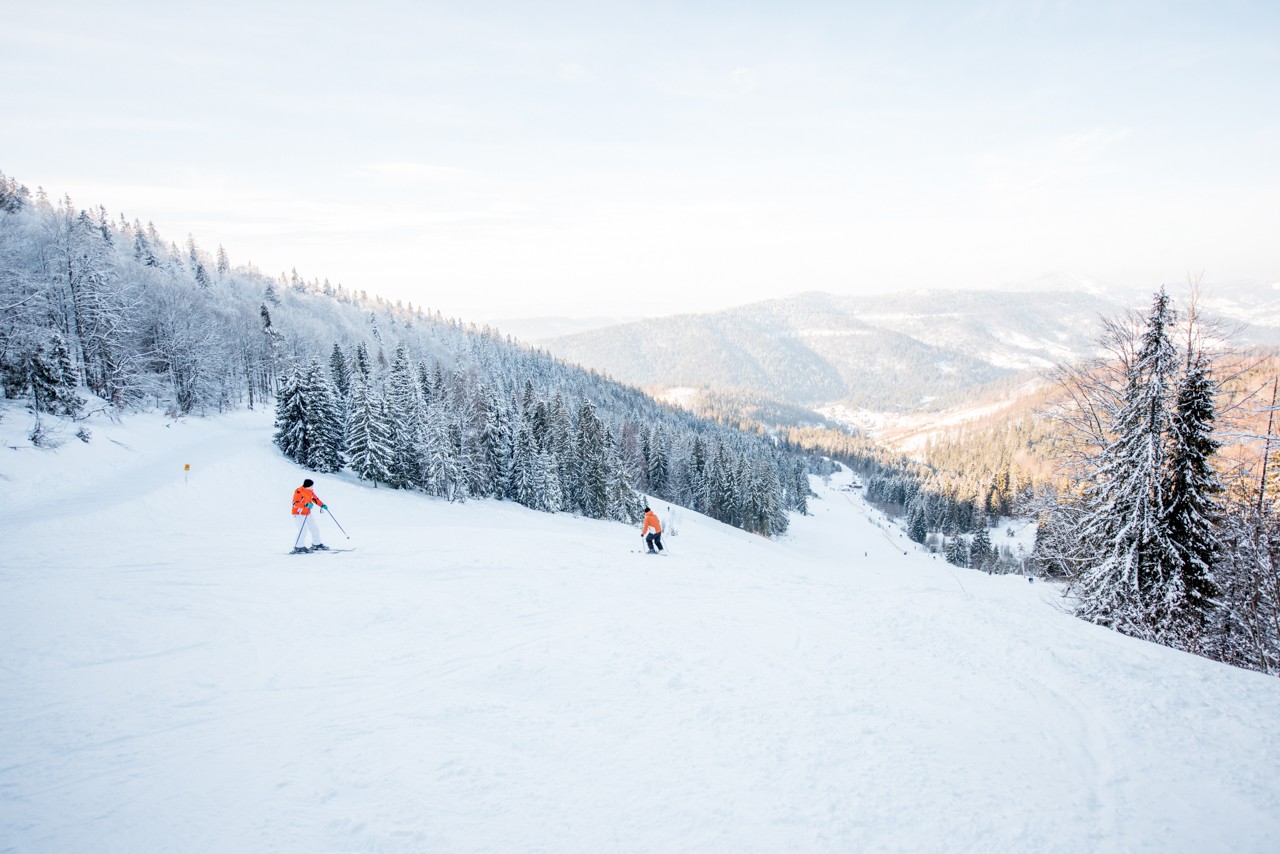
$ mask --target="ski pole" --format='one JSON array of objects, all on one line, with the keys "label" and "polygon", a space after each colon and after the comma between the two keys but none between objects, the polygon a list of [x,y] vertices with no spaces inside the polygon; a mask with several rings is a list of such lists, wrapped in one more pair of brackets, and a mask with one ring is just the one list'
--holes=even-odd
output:
[{"label": "ski pole", "polygon": [[[347,539],[350,539],[349,535],[347,535],[345,531],[340,524],[333,515],[331,511],[328,511],[331,518],[337,526]],[[326,509],[327,508],[322,508],[322,511]]]}]

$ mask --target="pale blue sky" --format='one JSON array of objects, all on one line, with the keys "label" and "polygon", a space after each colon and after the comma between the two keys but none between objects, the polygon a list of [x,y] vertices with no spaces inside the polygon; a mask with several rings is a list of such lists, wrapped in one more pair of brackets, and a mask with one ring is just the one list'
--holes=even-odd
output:
[{"label": "pale blue sky", "polygon": [[1064,271],[1123,286],[1148,287],[1203,271],[1207,281],[1280,282],[1280,3],[989,2],[985,3],[322,3],[221,2],[199,10],[170,2],[0,2],[0,170],[31,186],[154,223],[178,243],[188,235],[272,273],[289,269],[478,320],[535,313],[650,314],[707,309],[811,289],[847,293],[941,286],[1005,286]]}]

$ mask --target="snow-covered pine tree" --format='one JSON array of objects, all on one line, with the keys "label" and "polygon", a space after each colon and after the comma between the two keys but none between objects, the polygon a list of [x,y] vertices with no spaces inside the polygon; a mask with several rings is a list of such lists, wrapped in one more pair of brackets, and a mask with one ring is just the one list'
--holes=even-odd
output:
[{"label": "snow-covered pine tree", "polygon": [[545,460],[541,457],[534,437],[531,423],[522,419],[516,431],[515,441],[511,456],[510,477],[508,493],[513,500],[526,507],[537,508],[543,503],[542,489],[545,483],[543,464]]},{"label": "snow-covered pine tree", "polygon": [[651,451],[651,434],[648,425],[641,425],[637,442],[637,469],[640,479],[638,486],[646,492],[652,492],[649,475]]},{"label": "snow-covered pine tree", "polygon": [[515,441],[512,429],[509,411],[500,396],[490,391],[487,396],[480,438],[481,453],[480,470],[486,485],[485,490],[476,494],[500,498],[508,498],[511,478],[512,453]]},{"label": "snow-covered pine tree", "polygon": [[315,417],[316,435],[324,438],[312,447],[311,468],[318,472],[337,472],[343,467],[342,447],[345,441],[345,428],[344,417],[335,392],[319,356],[314,356],[310,364],[306,376],[308,391],[315,402],[311,410]]},{"label": "snow-covered pine tree", "polygon": [[421,488],[425,483],[424,457],[428,452],[424,407],[413,364],[406,347],[402,343],[396,350],[385,380],[385,397],[392,420],[389,425],[392,454],[389,483],[393,488],[404,489]]},{"label": "snow-covered pine tree", "polygon": [[663,430],[656,425],[649,435],[649,451],[647,461],[647,478],[649,491],[656,495],[663,496],[669,496],[670,467],[670,455],[667,438]]},{"label": "snow-covered pine tree", "polygon": [[737,466],[723,443],[717,443],[715,451],[708,461],[706,469],[707,514],[720,521],[732,525],[737,525],[740,518],[739,493],[737,478]]},{"label": "snow-covered pine tree", "polygon": [[357,371],[350,379],[349,411],[346,442],[349,467],[359,478],[377,483],[388,483],[391,478],[390,468],[392,459],[390,430],[385,420],[384,403],[374,390],[369,388],[363,375]]},{"label": "snow-covered pine tree", "polygon": [[424,404],[430,404],[433,398],[435,392],[433,376],[425,363],[420,363],[418,367],[418,380]]},{"label": "snow-covered pine tree", "polygon": [[519,412],[523,422],[528,424],[536,440],[538,437],[534,422],[538,399],[531,379],[526,378],[524,383],[520,401]]},{"label": "snow-covered pine tree", "polygon": [[969,564],[972,568],[980,570],[987,570],[993,562],[993,551],[988,526],[988,521],[985,514],[981,516],[969,547]]},{"label": "snow-covered pine tree", "polygon": [[301,465],[308,466],[309,446],[315,439],[308,432],[308,412],[309,402],[305,394],[302,371],[294,364],[284,375],[276,397],[276,412],[274,442],[286,457]]},{"label": "snow-covered pine tree", "polygon": [[1280,673],[1280,519],[1268,505],[1258,506],[1250,500],[1238,500],[1225,516],[1222,539],[1231,546],[1218,550],[1213,579],[1220,592],[1220,605],[1210,612],[1206,629],[1199,639],[1197,651],[1221,661],[1271,674]]},{"label": "snow-covered pine tree", "polygon": [[541,510],[545,512],[557,512],[563,509],[564,503],[564,496],[560,480],[558,465],[553,453],[549,450],[537,451],[536,468],[538,482],[536,491],[537,495],[535,509]]},{"label": "snow-covered pine tree", "polygon": [[585,399],[578,410],[575,451],[577,465],[571,494],[574,500],[575,509],[590,518],[607,518],[610,507],[610,475],[608,463],[609,451],[605,427],[598,416],[594,404]]},{"label": "snow-covered pine tree", "polygon": [[749,460],[747,468],[750,487],[744,515],[744,526],[747,530],[773,537],[786,531],[788,523],[784,508],[780,505],[783,494],[776,465],[770,457],[761,453],[755,453]]},{"label": "snow-covered pine tree", "polygon": [[306,370],[296,367],[289,372],[277,397],[276,429],[274,439],[283,454],[305,468],[318,472],[334,472],[341,468],[341,460],[338,449],[341,429],[324,369],[318,358],[314,358]]},{"label": "snow-covered pine tree", "polygon": [[1223,508],[1219,499],[1223,488],[1211,461],[1220,443],[1212,436],[1216,413],[1213,383],[1203,354],[1195,351],[1190,340],[1186,370],[1179,383],[1171,420],[1164,524],[1178,556],[1178,574],[1165,588],[1166,599],[1161,608],[1167,622],[1160,631],[1171,645],[1194,651],[1219,592],[1213,578],[1213,567],[1221,546],[1219,527],[1223,518]]},{"label": "snow-covered pine tree", "polygon": [[571,485],[577,466],[572,415],[561,394],[557,393],[553,398],[550,410],[551,424],[550,447],[557,465],[559,482],[562,494],[561,501],[562,508],[571,506]]},{"label": "snow-covered pine tree", "polygon": [[490,463],[490,446],[486,439],[486,432],[489,421],[490,392],[483,383],[478,383],[467,392],[467,401],[465,411],[462,415],[468,423],[469,429],[466,439],[466,452],[469,462],[467,469],[468,482],[467,491],[469,495],[479,498],[492,497],[494,480]]},{"label": "snow-covered pine tree", "polygon": [[698,512],[706,512],[707,505],[708,487],[706,477],[707,451],[701,435],[695,434],[690,444],[684,467],[683,487],[678,497],[689,507]]},{"label": "snow-covered pine tree", "polygon": [[1081,540],[1094,557],[1075,582],[1078,616],[1138,637],[1154,639],[1168,616],[1170,585],[1180,581],[1180,557],[1167,528],[1167,456],[1170,425],[1170,398],[1178,360],[1168,333],[1175,319],[1170,301],[1163,289],[1154,296],[1137,349],[1126,369],[1126,381],[1120,406],[1110,433],[1114,437],[1103,452],[1101,469],[1085,495],[1089,509],[1079,533]]},{"label": "snow-covered pine tree", "polygon": [[769,498],[766,494],[766,482],[761,459],[755,456],[744,456],[740,461],[738,472],[738,485],[740,491],[738,497],[739,523],[744,530],[755,532],[767,532],[769,521]]},{"label": "snow-covered pine tree", "polygon": [[909,538],[915,542],[923,544],[928,537],[924,496],[919,494],[916,499],[909,503],[906,510],[907,530]]},{"label": "snow-covered pine tree", "polygon": [[481,423],[474,408],[474,379],[455,371],[451,378],[448,399],[449,434],[458,469],[457,499],[461,499],[472,496],[471,485],[477,478],[481,458],[478,439]]},{"label": "snow-covered pine tree", "polygon": [[804,459],[795,459],[791,466],[787,492],[789,507],[802,515],[808,515],[808,498],[812,491],[809,482],[809,475],[808,466]]},{"label": "snow-covered pine tree", "polygon": [[76,392],[76,374],[68,347],[60,334],[54,333],[48,342],[38,345],[29,360],[28,385],[31,391],[33,408],[38,412],[69,416],[76,416],[82,411],[85,401]]},{"label": "snow-covered pine tree", "polygon": [[429,494],[455,501],[463,500],[467,497],[466,476],[460,457],[461,437],[456,418],[446,394],[436,393],[426,412],[423,455],[423,488]]},{"label": "snow-covered pine tree", "polygon": [[634,521],[643,515],[644,500],[632,485],[638,478],[637,473],[632,469],[632,465],[625,455],[619,441],[615,439],[610,430],[606,427],[605,438],[607,452],[606,459],[606,469],[608,474],[607,503],[606,517],[620,521]]},{"label": "snow-covered pine tree", "polygon": [[718,444],[709,450],[703,473],[704,486],[702,502],[706,514],[720,521],[725,521],[733,511],[722,505],[730,491],[728,482],[731,475],[727,468],[726,456],[723,447]]},{"label": "snow-covered pine tree", "polygon": [[372,373],[371,360],[365,343],[361,341],[356,348],[351,368],[352,372],[359,372],[368,381]]},{"label": "snow-covered pine tree", "polygon": [[330,372],[334,387],[341,398],[345,400],[351,395],[350,369],[345,355],[335,341],[330,357],[329,364]]}]

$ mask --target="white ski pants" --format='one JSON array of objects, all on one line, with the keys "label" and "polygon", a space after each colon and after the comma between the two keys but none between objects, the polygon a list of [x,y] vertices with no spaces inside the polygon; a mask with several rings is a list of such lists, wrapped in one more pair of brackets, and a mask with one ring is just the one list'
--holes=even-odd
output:
[{"label": "white ski pants", "polygon": [[292,517],[295,523],[294,531],[296,539],[295,542],[297,546],[306,546],[303,535],[304,529],[310,538],[310,545],[314,545],[322,543],[315,520],[315,512],[309,515],[298,514]]}]

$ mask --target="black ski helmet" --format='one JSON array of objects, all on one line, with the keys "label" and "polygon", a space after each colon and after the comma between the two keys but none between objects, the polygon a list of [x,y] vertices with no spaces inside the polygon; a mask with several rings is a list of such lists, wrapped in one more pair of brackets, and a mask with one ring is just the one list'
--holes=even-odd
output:
[{"label": "black ski helmet", "polygon": [[315,484],[310,478],[303,480],[302,486],[305,488],[309,488]]}]

